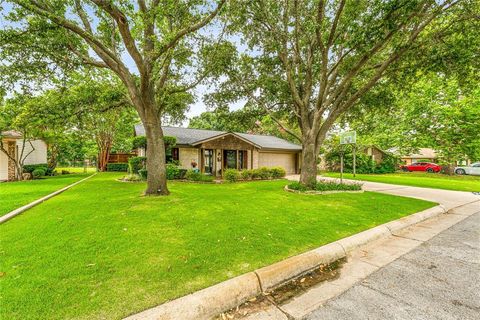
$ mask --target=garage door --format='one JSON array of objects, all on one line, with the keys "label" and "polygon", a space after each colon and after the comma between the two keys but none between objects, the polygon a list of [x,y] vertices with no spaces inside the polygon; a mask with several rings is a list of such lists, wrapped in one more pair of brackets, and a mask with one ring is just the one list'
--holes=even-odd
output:
[{"label": "garage door", "polygon": [[286,153],[259,153],[259,167],[272,167],[279,166],[284,168],[289,175],[295,173],[295,164],[296,154]]}]

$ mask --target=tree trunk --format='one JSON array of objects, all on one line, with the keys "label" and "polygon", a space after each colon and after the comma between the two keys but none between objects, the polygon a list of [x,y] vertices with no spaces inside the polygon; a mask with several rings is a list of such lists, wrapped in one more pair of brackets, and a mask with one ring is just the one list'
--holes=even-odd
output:
[{"label": "tree trunk", "polygon": [[58,160],[59,148],[57,144],[50,144],[48,145],[49,151],[49,157],[47,162],[48,168],[52,170],[52,171],[56,168]]},{"label": "tree trunk", "polygon": [[315,186],[316,182],[317,172],[317,160],[318,156],[316,151],[317,149],[315,145],[314,139],[304,139],[304,141],[302,144],[302,159],[301,168],[300,183],[311,188]]},{"label": "tree trunk", "polygon": [[165,144],[163,138],[163,132],[161,126],[160,118],[156,116],[148,117],[147,121],[143,121],[146,137],[147,142],[146,155],[147,183],[147,188],[145,191],[145,195],[168,195],[169,191],[167,187],[166,166]]}]

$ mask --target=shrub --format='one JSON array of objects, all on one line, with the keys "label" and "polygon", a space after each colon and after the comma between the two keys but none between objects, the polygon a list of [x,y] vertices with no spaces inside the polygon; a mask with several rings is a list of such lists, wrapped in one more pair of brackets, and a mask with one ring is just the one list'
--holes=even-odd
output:
[{"label": "shrub", "polygon": [[136,157],[132,157],[128,159],[128,169],[129,173],[134,174],[138,174],[138,171],[141,169],[145,168],[146,157],[142,157],[138,156]]},{"label": "shrub", "polygon": [[33,173],[34,170],[40,168],[44,169],[44,171],[47,171],[48,166],[45,162],[45,164],[34,164],[24,165],[23,168],[23,172],[29,173]]},{"label": "shrub", "polygon": [[240,175],[243,180],[251,180],[253,175],[253,170],[251,170],[245,169],[240,172]]},{"label": "shrub", "polygon": [[313,188],[304,185],[298,182],[294,182],[288,185],[288,188],[294,190],[305,192],[310,190],[321,191],[359,191],[362,189],[362,185],[357,183],[351,184],[347,184],[339,183],[335,181],[319,181],[315,183]]},{"label": "shrub", "polygon": [[108,163],[107,166],[107,171],[114,171],[123,172],[127,172],[128,168],[128,163]]},{"label": "shrub", "polygon": [[180,169],[177,165],[169,163],[170,164],[166,164],[166,171],[167,179],[171,180],[176,179],[180,179]]},{"label": "shrub", "polygon": [[44,168],[37,168],[33,170],[32,173],[33,178],[39,178],[45,175],[46,171]]},{"label": "shrub", "polygon": [[270,168],[271,177],[274,179],[282,178],[285,177],[286,173],[285,169],[284,169],[281,167],[274,167]]},{"label": "shrub", "polygon": [[252,179],[260,179],[260,169],[252,169],[251,173]]},{"label": "shrub", "polygon": [[69,174],[71,173],[67,170],[62,170],[61,173],[62,175]]},{"label": "shrub", "polygon": [[192,181],[201,181],[208,182],[213,181],[213,178],[214,177],[205,175],[198,171],[194,170],[188,170],[185,174],[185,179]]},{"label": "shrub", "polygon": [[308,190],[310,190],[304,185],[299,182],[292,182],[292,183],[288,185],[288,188],[292,190],[300,191],[304,192]]},{"label": "shrub", "polygon": [[138,174],[142,180],[146,180],[147,178],[147,170],[143,168],[139,170],[138,169]]},{"label": "shrub", "polygon": [[184,179],[186,174],[188,170],[186,169],[180,168],[179,171],[179,179]]},{"label": "shrub", "polygon": [[229,182],[233,182],[231,183],[238,181],[240,174],[238,170],[234,169],[226,169],[224,173],[224,178]]},{"label": "shrub", "polygon": [[259,178],[263,180],[270,179],[272,177],[270,169],[266,167],[262,167],[258,169],[258,178]]}]

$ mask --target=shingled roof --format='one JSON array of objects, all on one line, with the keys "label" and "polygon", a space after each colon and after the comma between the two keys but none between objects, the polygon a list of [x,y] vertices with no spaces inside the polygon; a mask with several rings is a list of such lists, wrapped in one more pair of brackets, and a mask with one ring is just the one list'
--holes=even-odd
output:
[{"label": "shingled roof", "polygon": [[[301,151],[301,146],[280,138],[274,136],[240,133],[221,131],[175,127],[166,126],[162,127],[164,135],[176,137],[178,145],[194,145],[199,142],[220,136],[222,136],[230,133],[243,139],[262,149],[280,150]],[[145,131],[142,124],[137,124],[135,127],[135,134],[138,136],[145,136]]]}]

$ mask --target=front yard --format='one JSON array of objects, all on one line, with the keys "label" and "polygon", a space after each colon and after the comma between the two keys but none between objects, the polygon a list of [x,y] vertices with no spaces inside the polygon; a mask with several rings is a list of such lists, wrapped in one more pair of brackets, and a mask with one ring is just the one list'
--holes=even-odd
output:
[{"label": "front yard", "polygon": [[168,197],[138,197],[146,186],[142,183],[123,183],[115,180],[122,175],[112,173],[102,173],[30,210],[0,226],[1,254],[0,280],[2,319],[112,319],[126,316],[241,274],[403,216],[434,206],[431,202],[370,192],[358,194],[337,194],[318,196],[300,195],[282,191],[286,181],[265,181],[231,184],[196,184],[173,182],[169,184],[172,194]]},{"label": "front yard", "polygon": [[[358,174],[354,178],[352,174],[344,174],[345,179],[359,180],[392,184],[441,189],[463,191],[480,192],[480,176],[451,176],[437,173],[413,172],[401,172],[403,173],[381,174]],[[324,173],[323,176],[339,178],[340,174],[336,172]]]},{"label": "front yard", "polygon": [[69,175],[62,175],[42,178],[42,179],[16,182],[0,183],[0,216],[40,198],[64,187],[88,176],[88,174],[73,174]]}]

